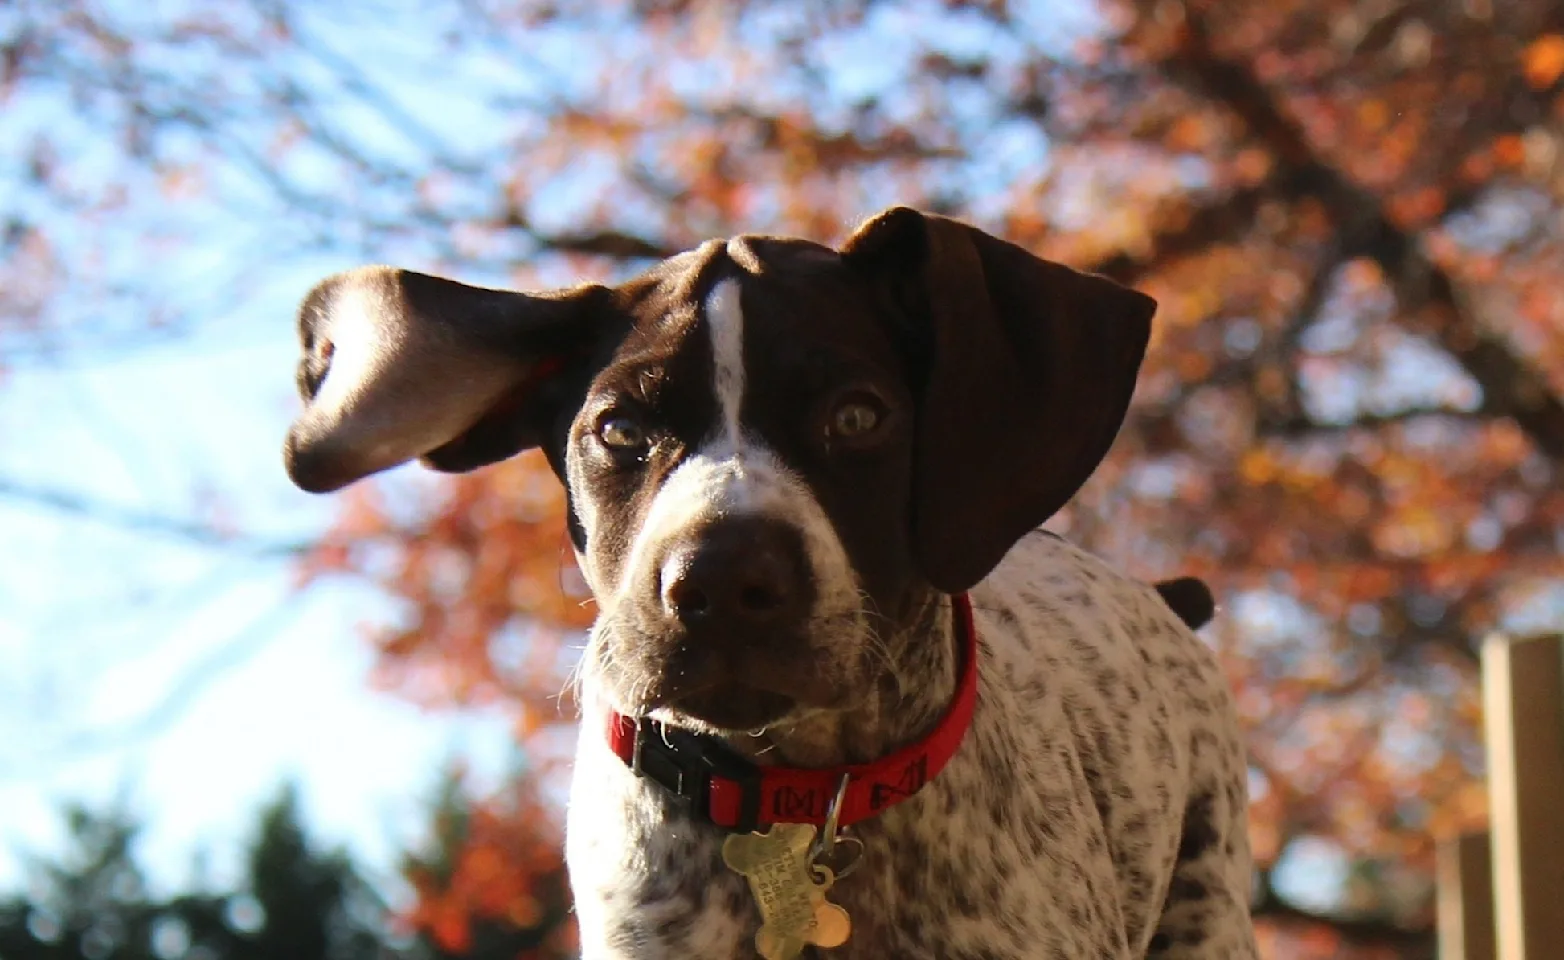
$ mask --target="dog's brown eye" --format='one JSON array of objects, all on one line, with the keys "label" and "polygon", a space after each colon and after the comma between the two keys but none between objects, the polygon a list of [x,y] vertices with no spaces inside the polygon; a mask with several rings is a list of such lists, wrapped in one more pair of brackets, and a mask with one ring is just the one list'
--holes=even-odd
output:
[{"label": "dog's brown eye", "polygon": [[858,400],[853,400],[842,404],[833,411],[830,423],[830,431],[833,436],[843,438],[859,437],[870,433],[879,425],[881,417],[880,410],[871,403]]},{"label": "dog's brown eye", "polygon": [[599,438],[606,446],[619,450],[631,450],[644,446],[646,439],[645,431],[638,422],[628,417],[616,416],[604,420],[600,425],[598,431]]}]

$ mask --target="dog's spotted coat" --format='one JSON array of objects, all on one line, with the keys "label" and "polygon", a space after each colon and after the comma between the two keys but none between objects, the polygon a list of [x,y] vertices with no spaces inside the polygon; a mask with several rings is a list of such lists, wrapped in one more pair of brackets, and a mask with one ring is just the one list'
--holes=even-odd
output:
[{"label": "dog's spotted coat", "polygon": [[[1032,529],[1079,487],[1117,430],[1145,341],[1150,300],[1044,262],[967,227],[901,209],[871,222],[839,251],[775,237],[712,242],[614,290],[592,287],[540,297],[479,290],[400,271],[361,271],[325,282],[304,304],[301,391],[316,401],[289,436],[289,470],[302,487],[327,490],[415,455],[440,469],[463,470],[540,445],[570,491],[572,540],[600,611],[582,667],[583,725],[570,801],[566,849],[586,960],[753,957],[759,914],[744,880],[721,865],[722,829],[687,818],[657,784],[637,778],[609,748],[598,720],[610,708],[721,736],[757,762],[816,767],[870,761],[924,735],[951,702],[957,669],[949,593],[969,591],[979,637],[978,700],[971,728],[952,762],[916,795],[851,829],[865,846],[863,864],[830,891],[854,921],[847,944],[814,955],[835,958],[1248,958],[1257,955],[1250,922],[1244,757],[1229,694],[1211,653],[1174,609],[1193,595],[1131,580],[1056,536]],[[764,613],[680,609],[676,594],[722,529],[760,538],[727,561],[766,552]],[[543,376],[539,355],[571,358]]]},{"label": "dog's spotted coat", "polygon": [[[980,643],[979,702],[967,741],[952,763],[918,795],[851,831],[866,843],[866,865],[836,887],[831,896],[854,918],[849,943],[822,955],[847,958],[924,957],[948,960],[1078,960],[1082,958],[1244,958],[1256,955],[1248,919],[1249,870],[1243,755],[1235,739],[1227,690],[1208,650],[1145,584],[1126,578],[1061,539],[1038,533],[1022,540],[993,574],[971,592]],[[654,785],[637,780],[593,729],[582,735],[570,811],[569,856],[587,957],[747,957],[758,916],[743,880],[723,869],[718,854],[724,832],[683,819]],[[954,663],[942,654],[914,664],[919,695],[905,709],[926,719],[941,711],[954,687]],[[951,651],[943,604],[920,624],[932,650]]]}]

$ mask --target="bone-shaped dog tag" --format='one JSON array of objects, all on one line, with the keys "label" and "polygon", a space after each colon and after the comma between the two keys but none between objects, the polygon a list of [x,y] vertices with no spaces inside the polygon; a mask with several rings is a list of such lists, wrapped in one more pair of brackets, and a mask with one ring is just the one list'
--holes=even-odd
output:
[{"label": "bone-shaped dog tag", "polygon": [[757,950],[765,960],[790,960],[799,956],[807,944],[830,948],[845,943],[850,933],[850,918],[843,908],[824,899],[835,877],[829,869],[810,864],[810,853],[815,833],[813,825],[777,823],[767,833],[729,836],[722,847],[723,860],[729,868],[746,877],[764,921],[755,939]]}]

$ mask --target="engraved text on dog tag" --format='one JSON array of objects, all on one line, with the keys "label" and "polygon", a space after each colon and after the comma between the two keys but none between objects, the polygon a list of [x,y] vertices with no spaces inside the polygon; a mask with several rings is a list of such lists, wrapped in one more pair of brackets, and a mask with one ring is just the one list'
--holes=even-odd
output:
[{"label": "engraved text on dog tag", "polygon": [[807,944],[833,948],[845,942],[850,932],[850,919],[844,908],[826,901],[825,896],[835,878],[829,869],[810,864],[810,852],[816,831],[812,825],[776,823],[767,834],[734,835],[726,839],[721,852],[728,867],[746,878],[762,914],[762,925],[756,937],[756,949],[767,960],[790,960],[800,955]]}]

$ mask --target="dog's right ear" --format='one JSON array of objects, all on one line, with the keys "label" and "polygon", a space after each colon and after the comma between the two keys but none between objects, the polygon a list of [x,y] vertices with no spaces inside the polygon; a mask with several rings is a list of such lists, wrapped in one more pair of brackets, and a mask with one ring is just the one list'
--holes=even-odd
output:
[{"label": "dog's right ear", "polygon": [[1124,419],[1150,333],[1155,300],[1105,278],[1076,271],[958,221],[899,206],[863,223],[840,249],[845,261],[863,276],[888,286],[903,304],[919,402],[915,432],[912,527],[919,566],[931,585],[949,594],[967,590],[988,574],[1015,543],[1065,505],[1103,460]]},{"label": "dog's right ear", "polygon": [[456,473],[501,460],[542,442],[555,418],[560,381],[577,379],[595,343],[608,290],[596,285],[540,294],[479,288],[432,276],[386,267],[367,267],[330,277],[311,290],[301,306],[298,323],[303,354],[296,377],[305,408],[288,432],[283,456],[290,479],[307,492],[326,492],[415,458],[438,470]]}]

